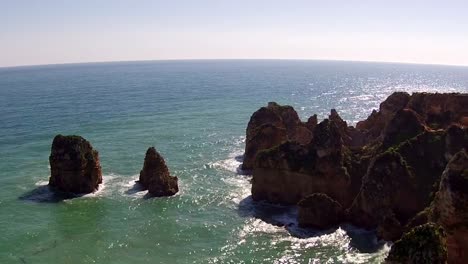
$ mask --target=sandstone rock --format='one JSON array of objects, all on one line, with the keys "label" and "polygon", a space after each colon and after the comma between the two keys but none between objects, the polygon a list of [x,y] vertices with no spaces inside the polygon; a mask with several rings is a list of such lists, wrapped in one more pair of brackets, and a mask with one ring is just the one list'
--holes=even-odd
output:
[{"label": "sandstone rock", "polygon": [[403,227],[407,225],[416,215],[430,205],[433,193],[437,190],[440,176],[446,165],[445,152],[445,131],[427,131],[397,146],[389,149],[375,158],[371,163],[367,172],[362,181],[362,187],[349,210],[349,220],[359,226],[370,228],[377,227],[382,238],[392,240],[398,238],[404,231]]},{"label": "sandstone rock", "polygon": [[380,105],[379,111],[373,111],[371,115],[365,120],[357,123],[356,128],[366,132],[367,142],[374,140],[380,140],[385,129],[396,113],[403,109],[409,109],[414,111],[419,116],[422,123],[423,124],[434,129],[445,129],[452,124],[468,125],[468,94],[450,93],[446,94],[432,93],[414,93],[410,96],[409,94],[401,92],[395,92],[384,101]]},{"label": "sandstone rock", "polygon": [[377,139],[381,136],[388,123],[393,117],[396,112],[402,109],[406,106],[410,99],[410,94],[403,92],[396,92],[391,94],[387,99],[380,104],[379,111],[373,111],[371,115],[365,120],[357,123],[356,128],[360,130],[366,131],[367,137],[367,142]]},{"label": "sandstone rock", "polygon": [[49,159],[51,171],[51,175],[48,185],[59,191],[78,194],[95,192],[101,182],[102,184],[102,175],[98,152],[94,150],[90,143],[80,136],[67,136],[57,135],[54,139],[52,144],[51,153]]},{"label": "sandstone rock", "polygon": [[445,143],[446,141],[446,149],[445,156],[447,161],[449,161],[453,156],[455,154],[461,150],[463,148],[467,150],[468,150],[468,127],[463,128],[457,125],[452,125],[447,129],[446,134]]},{"label": "sandstone rock", "polygon": [[419,117],[417,113],[410,109],[403,109],[396,112],[394,116],[389,122],[386,127],[384,133],[383,144],[385,148],[398,144],[406,140],[414,137],[418,135],[424,131],[425,127]]},{"label": "sandstone rock", "polygon": [[[317,116],[312,116],[303,126],[313,133],[309,142],[299,142],[291,138],[297,136],[299,121],[290,113],[285,123],[281,114],[276,114],[277,118],[270,118],[274,126],[282,128],[286,132],[271,132],[268,136],[263,136],[259,125],[256,131],[262,140],[266,140],[274,134],[280,134],[283,140],[256,149],[256,158],[253,159],[252,198],[280,204],[300,204],[300,222],[307,226],[306,219],[312,219],[309,225],[319,228],[327,228],[325,215],[336,210],[336,204],[341,205],[345,212],[342,218],[360,227],[376,229],[379,237],[391,241],[396,241],[413,228],[432,220],[445,227],[450,226],[441,215],[457,215],[455,208],[461,204],[465,207],[466,197],[459,195],[454,198],[453,186],[444,187],[445,192],[441,191],[444,183],[439,187],[441,176],[448,163],[460,150],[468,148],[468,128],[462,126],[468,122],[466,94],[410,94],[398,92],[389,96],[366,120],[359,122],[355,128],[349,125],[333,109],[327,119],[317,124]],[[447,229],[449,245],[449,259],[460,258],[464,260],[464,252],[468,250],[461,246],[468,243],[460,237],[468,237],[465,224],[459,223]],[[444,206],[438,206],[439,210],[433,210],[431,204],[437,191]],[[318,205],[316,193],[328,197]],[[450,228],[463,235],[455,236]],[[329,219],[331,225],[336,224],[334,220]],[[268,113],[279,111],[270,109]],[[273,103],[270,108],[278,107]],[[308,203],[316,205],[307,207]]]},{"label": "sandstone rock", "polygon": [[339,126],[335,122],[331,120],[325,119],[315,127],[313,138],[314,138],[313,145],[316,151],[316,155],[320,158],[331,155],[340,155],[342,150],[343,144],[342,134]]},{"label": "sandstone rock", "polygon": [[262,107],[251,116],[246,133],[246,147],[242,169],[247,170],[253,169],[256,155],[259,151],[273,147],[287,140],[292,140],[304,145],[309,143],[312,138],[312,133],[304,123],[302,123],[293,107],[289,106],[281,106],[274,102],[270,102],[267,107]]},{"label": "sandstone rock", "polygon": [[431,220],[436,222],[442,226],[447,232],[447,237],[448,255],[449,263],[468,263],[468,156],[465,149],[455,154],[448,164],[442,176],[440,187],[435,197],[432,207],[432,215]]},{"label": "sandstone rock", "polygon": [[333,227],[339,224],[343,219],[343,209],[341,205],[337,202],[325,194],[317,193],[318,194],[313,194],[301,200],[298,204],[299,209],[298,214],[298,218],[299,226],[304,227],[313,227],[321,229],[325,229]]},{"label": "sandstone rock", "polygon": [[259,151],[269,149],[282,143],[287,139],[287,130],[283,127],[278,127],[272,124],[267,123],[262,125],[256,129],[256,133],[251,137],[246,145],[243,163],[243,169],[249,169],[253,168],[256,156]]},{"label": "sandstone rock", "polygon": [[311,131],[315,131],[314,130],[318,123],[318,119],[316,114],[312,115],[314,116],[309,117],[306,123],[306,127]]},{"label": "sandstone rock", "polygon": [[150,147],[146,153],[143,169],[141,170],[139,180],[140,184],[148,190],[149,195],[157,197],[175,195],[178,191],[178,178],[171,176],[164,160],[162,156],[158,153],[154,147]]},{"label": "sandstone rock", "polygon": [[327,119],[315,126],[313,140],[309,145],[302,145],[296,142],[288,141],[273,148],[259,152],[257,156],[253,172],[252,187],[252,198],[255,200],[266,200],[273,203],[286,204],[295,204],[307,196],[314,193],[322,193],[326,194],[337,201],[344,206],[348,206],[351,202],[354,195],[352,185],[352,178],[348,173],[344,161],[345,154],[339,129],[334,122]]},{"label": "sandstone rock", "polygon": [[385,262],[387,264],[400,264],[404,263],[411,264],[445,264],[447,260],[446,237],[444,230],[440,227],[432,223],[428,223],[417,227],[407,233],[393,245]]},{"label": "sandstone rock", "polygon": [[415,214],[421,210],[420,208],[412,209],[414,206],[411,201],[407,201],[408,197],[415,191],[410,184],[411,180],[410,172],[406,167],[406,163],[399,153],[389,151],[377,157],[370,165],[368,173],[364,176],[362,186],[360,191],[353,203],[349,211],[350,220],[355,224],[362,227],[373,228],[383,223],[388,218],[394,221],[399,221],[399,226],[401,226],[401,221],[409,217],[412,213]]},{"label": "sandstone rock", "polygon": [[454,123],[463,123],[464,118],[468,117],[468,94],[450,93],[413,93],[406,107],[411,109],[418,113],[422,117],[426,124],[432,128],[440,128],[444,129]]}]

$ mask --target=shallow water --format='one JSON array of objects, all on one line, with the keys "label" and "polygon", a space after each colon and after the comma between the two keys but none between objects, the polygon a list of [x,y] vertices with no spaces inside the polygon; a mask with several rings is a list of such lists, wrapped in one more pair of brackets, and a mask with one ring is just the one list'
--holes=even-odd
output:
[{"label": "shallow water", "polygon": [[[243,152],[246,126],[251,114],[270,100],[294,106],[303,120],[316,112],[323,119],[333,107],[352,124],[368,116],[388,95],[397,90],[411,91],[468,92],[468,67],[313,61],[161,61],[152,62],[103,63],[11,68],[0,68],[0,183],[3,187],[0,193],[0,225],[2,229],[0,240],[0,263],[357,263],[380,262],[388,252],[389,245],[375,240],[372,233],[346,226],[320,233],[298,228],[295,220],[296,208],[276,207],[250,200],[250,176],[240,175],[238,170]],[[81,134],[99,150],[105,183],[97,193],[74,199],[63,200],[50,194],[46,186],[49,174],[48,158],[53,137],[57,134]],[[171,198],[147,199],[135,184],[147,148],[153,145],[163,154],[173,174],[179,177],[181,193]]]}]

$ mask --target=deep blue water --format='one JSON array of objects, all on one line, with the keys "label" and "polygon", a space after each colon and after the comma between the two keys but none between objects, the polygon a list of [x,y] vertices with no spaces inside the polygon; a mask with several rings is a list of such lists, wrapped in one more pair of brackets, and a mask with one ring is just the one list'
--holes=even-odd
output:
[{"label": "deep blue water", "polygon": [[[341,116],[352,124],[366,117],[393,91],[468,92],[468,67],[321,61],[217,60],[211,61],[169,61],[80,64],[0,68],[0,184],[3,188],[0,194],[0,263],[326,263],[352,263],[381,262],[388,250],[388,244],[372,241],[372,235],[348,226],[322,234],[296,228],[294,208],[278,208],[251,203],[249,177],[235,173],[244,147],[245,129],[251,114],[269,101],[292,105],[304,120],[316,112],[323,119],[333,107],[337,109]],[[104,187],[95,194],[57,203],[47,202],[51,194],[44,188],[49,176],[48,157],[53,136],[60,134],[81,134],[99,150],[104,177]],[[134,192],[132,187],[142,165],[146,149],[153,145],[163,154],[170,169],[180,180],[181,194],[171,198],[143,199],[144,192]],[[277,224],[290,224],[286,228]]]}]

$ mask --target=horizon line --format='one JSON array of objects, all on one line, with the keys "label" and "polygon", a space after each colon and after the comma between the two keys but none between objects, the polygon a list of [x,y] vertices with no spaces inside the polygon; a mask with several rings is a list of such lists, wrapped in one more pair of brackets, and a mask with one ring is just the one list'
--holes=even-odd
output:
[{"label": "horizon line", "polygon": [[357,60],[335,59],[311,59],[289,58],[213,58],[207,59],[199,58],[191,59],[159,59],[127,60],[90,61],[78,62],[49,63],[45,64],[30,64],[20,65],[4,66],[0,66],[0,69],[5,69],[34,67],[70,65],[93,64],[119,63],[158,62],[183,61],[311,61],[334,62],[345,62],[368,63],[395,64],[415,65],[430,66],[438,66],[461,67],[468,67],[468,64],[454,64],[432,63],[409,62],[405,61],[399,61]]}]

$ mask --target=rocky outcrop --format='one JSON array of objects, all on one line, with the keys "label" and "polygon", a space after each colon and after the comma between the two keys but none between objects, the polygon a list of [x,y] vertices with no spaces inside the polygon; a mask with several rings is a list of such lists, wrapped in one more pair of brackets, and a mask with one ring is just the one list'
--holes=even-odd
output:
[{"label": "rocky outcrop", "polygon": [[383,141],[384,149],[400,143],[404,141],[412,138],[416,136],[425,131],[425,127],[422,122],[418,114],[410,109],[403,109],[396,112],[392,119],[388,123],[383,134]]},{"label": "rocky outcrop", "polygon": [[280,204],[295,204],[307,196],[314,193],[324,193],[347,207],[355,196],[352,192],[352,179],[345,166],[345,152],[343,148],[343,143],[338,126],[332,121],[326,119],[315,127],[313,136],[314,140],[309,145],[302,145],[296,142],[288,141],[273,148],[259,152],[255,163],[252,182],[252,199],[257,200],[264,200]]},{"label": "rocky outcrop", "polygon": [[[350,221],[359,226],[370,228],[377,227],[382,238],[389,240],[393,240],[402,234],[406,225],[420,212],[430,205],[439,184],[441,175],[447,163],[446,154],[447,148],[445,131],[426,131],[415,137],[389,149],[378,155],[370,164],[367,172],[363,178],[361,189],[348,211]],[[459,150],[464,146],[460,144]]]},{"label": "rocky outcrop", "polygon": [[413,93],[406,107],[413,110],[420,115],[426,124],[433,129],[444,129],[454,123],[464,125],[465,118],[468,117],[468,94],[450,93]]},{"label": "rocky outcrop", "polygon": [[325,229],[333,227],[337,225],[343,221],[343,215],[344,215],[342,206],[337,202],[325,194],[320,193],[316,194],[313,194],[305,198],[298,203],[299,210],[298,211],[298,220],[299,226],[304,227],[312,227],[321,229]]},{"label": "rocky outcrop", "polygon": [[90,143],[80,136],[69,136],[57,135],[54,139],[52,144],[51,153],[49,159],[51,171],[51,175],[49,181],[49,186],[58,191],[77,194],[91,193],[97,190],[100,183],[102,183],[102,175],[98,152],[94,150]]},{"label": "rocky outcrop", "polygon": [[302,123],[293,107],[289,106],[281,106],[274,102],[270,102],[267,107],[263,107],[261,108],[253,114],[248,124],[246,134],[246,145],[242,169],[247,170],[253,169],[255,158],[258,152],[271,148],[287,140],[295,141],[301,144],[305,144],[309,143],[312,137],[312,132],[308,129],[314,126],[312,119],[306,124]]},{"label": "rocky outcrop", "polygon": [[404,263],[411,264],[445,264],[447,260],[446,237],[444,230],[440,227],[432,223],[427,224],[416,227],[405,235],[393,245],[385,262],[387,264],[400,264]]},{"label": "rocky outcrop", "polygon": [[468,125],[468,110],[466,106],[468,103],[468,94],[450,93],[443,94],[437,93],[414,93],[410,95],[404,92],[395,92],[380,104],[379,112],[374,110],[370,116],[365,120],[357,123],[356,128],[366,134],[366,141],[370,142],[374,140],[382,140],[383,133],[389,123],[398,111],[405,109],[409,109],[415,112],[419,117],[422,123],[433,129],[445,129],[453,124]]},{"label": "rocky outcrop", "polygon": [[154,147],[150,147],[146,153],[143,169],[140,171],[139,182],[144,188],[148,189],[149,195],[157,197],[166,196],[172,196],[178,192],[178,178],[171,176],[164,160],[162,156],[158,153]]},{"label": "rocky outcrop", "polygon": [[436,195],[431,208],[431,220],[441,225],[447,231],[447,242],[449,263],[468,263],[468,156],[465,150],[457,153],[449,162],[442,176],[440,187]]},{"label": "rocky outcrop", "polygon": [[[414,228],[431,221],[437,223],[448,231],[449,263],[460,263],[456,259],[466,260],[467,244],[468,230],[468,220],[464,214],[468,198],[459,190],[465,188],[464,177],[456,177],[452,175],[463,175],[468,162],[459,152],[468,148],[468,130],[466,126],[468,119],[468,96],[464,94],[438,94],[420,93],[410,94],[399,92],[391,95],[365,120],[358,123],[356,127],[349,126],[333,109],[328,118],[318,124],[316,116],[312,116],[305,125],[314,134],[308,143],[291,140],[289,131],[284,132],[282,139],[258,152],[253,162],[252,200],[264,200],[273,203],[298,205],[300,226],[311,226],[317,228],[328,228],[343,220],[365,228],[376,229],[379,237],[394,242]],[[452,181],[458,185],[448,184]]]},{"label": "rocky outcrop", "polygon": [[379,111],[374,110],[371,114],[366,120],[358,122],[356,125],[356,128],[366,133],[366,141],[369,142],[379,138],[386,127],[387,123],[392,119],[396,112],[405,108],[408,103],[410,99],[410,94],[403,92],[396,92],[391,95],[384,101],[380,104]]}]

